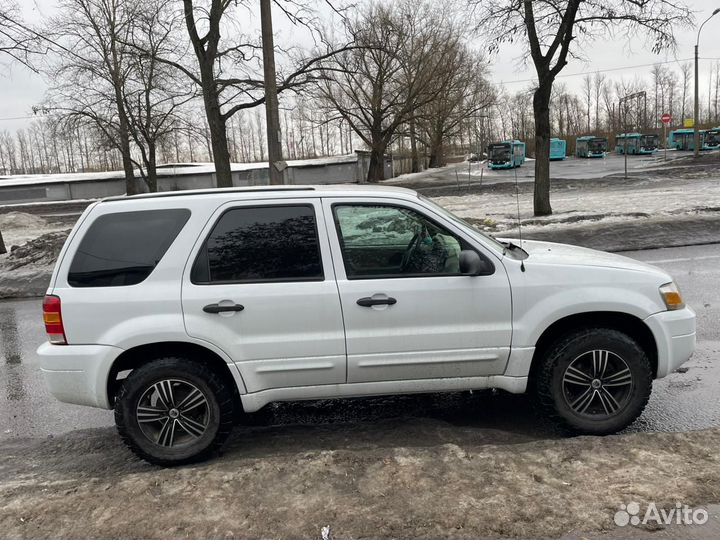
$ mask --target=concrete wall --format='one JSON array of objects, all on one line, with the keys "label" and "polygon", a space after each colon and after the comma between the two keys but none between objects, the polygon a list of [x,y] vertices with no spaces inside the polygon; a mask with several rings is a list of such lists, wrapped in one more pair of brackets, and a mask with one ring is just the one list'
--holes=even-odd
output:
[{"label": "concrete wall", "polygon": [[[116,173],[45,175],[0,178],[0,204],[13,203],[92,199],[125,194],[125,181],[121,172]],[[284,172],[286,183],[296,185],[352,183],[365,182],[369,160],[366,152],[358,152],[357,155],[314,160],[290,161]],[[209,165],[191,166],[180,166],[176,168],[166,167],[158,171],[158,187],[160,191],[168,191],[212,188],[216,186],[215,168]],[[233,186],[268,185],[268,170],[265,164],[233,166]],[[392,162],[386,159],[386,178],[392,177]]]}]

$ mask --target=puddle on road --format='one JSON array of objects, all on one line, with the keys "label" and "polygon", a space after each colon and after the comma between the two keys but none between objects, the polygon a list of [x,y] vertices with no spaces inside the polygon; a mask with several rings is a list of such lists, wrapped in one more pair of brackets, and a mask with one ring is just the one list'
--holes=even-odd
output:
[{"label": "puddle on road", "polygon": [[0,307],[0,353],[4,362],[7,366],[6,371],[6,379],[4,382],[6,398],[9,401],[19,401],[27,398],[27,391],[23,382],[22,356],[18,324],[15,310]]}]

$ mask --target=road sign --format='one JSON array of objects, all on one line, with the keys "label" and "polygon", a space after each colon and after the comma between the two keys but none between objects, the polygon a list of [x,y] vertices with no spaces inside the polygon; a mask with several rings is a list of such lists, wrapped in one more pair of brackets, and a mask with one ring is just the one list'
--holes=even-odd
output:
[{"label": "road sign", "polygon": [[661,121],[665,124],[670,124],[672,120],[672,116],[670,114],[666,113],[664,113],[661,117]]},{"label": "road sign", "polygon": [[684,119],[684,127],[687,128],[692,128],[695,126],[695,122],[694,119]]}]

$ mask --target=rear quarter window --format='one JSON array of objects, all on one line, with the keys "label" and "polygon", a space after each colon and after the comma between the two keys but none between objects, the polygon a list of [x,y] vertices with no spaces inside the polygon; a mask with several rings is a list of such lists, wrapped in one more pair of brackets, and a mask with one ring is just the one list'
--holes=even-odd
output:
[{"label": "rear quarter window", "polygon": [[92,223],[82,239],[72,261],[68,276],[68,284],[73,287],[106,287],[135,285],[145,280],[153,271],[188,220],[191,214],[188,209],[164,209],[106,214],[99,217]]}]

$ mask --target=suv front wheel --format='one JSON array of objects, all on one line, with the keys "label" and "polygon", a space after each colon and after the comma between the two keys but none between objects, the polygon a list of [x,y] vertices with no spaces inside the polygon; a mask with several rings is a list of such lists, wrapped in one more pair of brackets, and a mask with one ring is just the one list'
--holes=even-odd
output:
[{"label": "suv front wheel", "polygon": [[132,371],[125,380],[116,398],[114,413],[118,431],[125,444],[137,455],[150,463],[166,466],[178,465],[206,459],[221,447],[232,429],[234,414],[234,403],[232,394],[217,374],[205,365],[183,358],[170,357],[152,361]]},{"label": "suv front wheel", "polygon": [[625,428],[639,417],[648,401],[652,385],[652,368],[646,353],[631,337],[615,329],[600,328],[583,330],[567,335],[556,342],[548,351],[534,378],[534,394],[542,413],[561,426],[577,433],[599,435],[614,433]]}]

